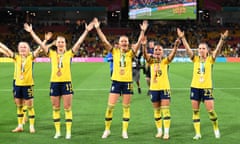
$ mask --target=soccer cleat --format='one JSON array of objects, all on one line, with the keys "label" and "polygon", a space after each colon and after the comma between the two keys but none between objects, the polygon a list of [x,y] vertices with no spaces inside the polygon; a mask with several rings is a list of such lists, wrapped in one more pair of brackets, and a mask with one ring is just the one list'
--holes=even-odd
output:
[{"label": "soccer cleat", "polygon": [[122,132],[122,138],[124,139],[128,139],[128,135],[127,132]]},{"label": "soccer cleat", "polygon": [[159,132],[154,136],[157,138],[161,138],[162,137],[162,133],[160,132]]},{"label": "soccer cleat", "polygon": [[34,127],[30,127],[30,130],[29,128],[30,133],[35,133],[35,131]]},{"label": "soccer cleat", "polygon": [[141,94],[141,88],[138,88],[138,93]]},{"label": "soccer cleat", "polygon": [[105,130],[102,136],[103,139],[107,138],[110,134],[111,133],[110,130]]},{"label": "soccer cleat", "polygon": [[220,131],[219,130],[215,130],[214,132],[215,136],[215,138],[219,139],[220,137]]},{"label": "soccer cleat", "polygon": [[196,134],[193,138],[193,140],[197,140],[201,139],[201,134]]},{"label": "soccer cleat", "polygon": [[71,134],[69,133],[67,133],[65,139],[71,139]]},{"label": "soccer cleat", "polygon": [[22,132],[23,132],[23,128],[21,127],[16,127],[16,128],[12,130],[13,133]]},{"label": "soccer cleat", "polygon": [[61,137],[61,134],[60,133],[56,133],[54,137],[54,139],[57,139]]},{"label": "soccer cleat", "polygon": [[163,138],[164,140],[168,140],[169,138],[169,134],[164,134]]}]

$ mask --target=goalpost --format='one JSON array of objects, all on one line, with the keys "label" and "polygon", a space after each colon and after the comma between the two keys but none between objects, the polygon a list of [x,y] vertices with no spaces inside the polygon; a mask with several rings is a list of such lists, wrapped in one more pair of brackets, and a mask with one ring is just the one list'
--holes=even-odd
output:
[{"label": "goalpost", "polygon": [[152,12],[151,8],[145,7],[144,8],[138,9],[134,9],[130,10],[129,15],[129,16],[131,19],[135,19],[139,16],[151,16],[151,12]]},{"label": "goalpost", "polygon": [[[184,49],[177,49],[176,55],[175,56],[172,62],[191,62],[191,61],[186,51],[186,49],[182,48]],[[170,48],[165,48],[163,49],[164,53],[164,57],[166,57],[171,53],[172,49]],[[197,54],[197,49],[192,49],[193,53],[196,54]],[[145,60],[142,56],[141,63],[145,63]]]}]

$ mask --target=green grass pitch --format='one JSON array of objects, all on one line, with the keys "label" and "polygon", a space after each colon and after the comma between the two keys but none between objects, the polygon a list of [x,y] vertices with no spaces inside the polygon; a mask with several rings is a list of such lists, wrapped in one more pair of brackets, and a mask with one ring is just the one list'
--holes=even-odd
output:
[{"label": "green grass pitch", "polygon": [[35,63],[34,68],[34,77],[35,81],[34,94],[34,98],[36,117],[35,134],[30,134],[28,130],[28,122],[24,127],[24,132],[20,133],[11,133],[11,130],[15,128],[17,124],[16,113],[16,109],[12,95],[12,81],[14,65],[11,63],[0,63],[0,94],[1,98],[0,113],[0,143],[7,144],[66,144],[74,144],[78,143],[83,144],[154,144],[162,143],[173,144],[190,144],[194,143],[199,144],[234,144],[239,143],[239,128],[240,117],[239,113],[240,105],[240,98],[239,94],[240,88],[240,76],[239,78],[240,67],[240,63],[216,63],[214,66],[214,85],[215,107],[218,115],[221,134],[221,138],[216,140],[213,133],[212,126],[203,104],[201,107],[201,125],[202,139],[195,141],[192,140],[194,133],[192,122],[192,112],[189,97],[189,90],[192,74],[192,63],[174,63],[170,64],[169,75],[172,89],[171,110],[171,118],[170,139],[166,141],[154,137],[156,130],[153,115],[153,110],[151,105],[150,98],[146,96],[147,90],[146,83],[143,75],[141,75],[141,86],[143,90],[142,94],[138,94],[136,90],[131,103],[131,117],[129,127],[129,139],[125,140],[121,138],[121,127],[122,113],[121,102],[117,103],[114,113],[111,130],[112,134],[108,139],[100,139],[104,129],[104,118],[110,84],[109,63],[72,63],[72,70],[73,85],[75,92],[73,99],[73,116],[72,139],[66,141],[65,136],[64,112],[61,113],[62,121],[62,127],[61,131],[63,136],[58,140],[52,139],[55,133],[52,118],[52,109],[49,94],[50,63]]},{"label": "green grass pitch", "polygon": [[195,20],[197,16],[194,12],[194,11],[196,8],[189,6],[184,7],[186,8],[186,13],[179,14],[175,14],[171,11],[174,9],[168,9],[159,11],[155,11],[151,13],[151,16],[144,15],[143,17],[143,15],[135,17],[137,18],[135,19],[148,19],[152,20],[156,19],[171,20],[175,20],[177,19],[182,20],[191,19]]}]

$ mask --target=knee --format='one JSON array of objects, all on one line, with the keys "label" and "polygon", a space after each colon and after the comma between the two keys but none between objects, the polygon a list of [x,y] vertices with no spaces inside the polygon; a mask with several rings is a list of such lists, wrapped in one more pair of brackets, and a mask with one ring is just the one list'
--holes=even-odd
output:
[{"label": "knee", "polygon": [[115,104],[111,104],[109,103],[107,107],[109,110],[113,110],[115,106]]},{"label": "knee", "polygon": [[64,109],[71,109],[71,105],[69,104],[64,104]]},{"label": "knee", "polygon": [[212,121],[216,121],[217,119],[217,115],[215,111],[213,110],[209,111],[208,110],[210,120]]},{"label": "knee", "polygon": [[123,108],[129,108],[130,106],[130,104],[122,104]]}]

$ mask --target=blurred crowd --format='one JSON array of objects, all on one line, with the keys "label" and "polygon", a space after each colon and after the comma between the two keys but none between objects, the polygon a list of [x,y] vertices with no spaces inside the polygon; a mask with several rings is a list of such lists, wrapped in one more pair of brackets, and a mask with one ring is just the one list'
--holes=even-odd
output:
[{"label": "blurred crowd", "polygon": [[[196,48],[200,42],[207,42],[210,48],[215,49],[217,43],[220,37],[220,33],[221,33],[227,29],[230,31],[230,35],[224,46],[220,56],[229,57],[227,56],[236,57],[240,56],[240,30],[238,24],[232,24],[224,26],[214,26],[194,23],[192,22],[183,22],[162,24],[160,23],[151,23],[148,30],[146,33],[149,41],[152,40],[160,44],[165,48],[171,48],[173,44],[177,37],[176,28],[179,27],[184,30],[189,43],[192,48]],[[43,39],[45,32],[52,31],[54,34],[53,40],[56,36],[61,35],[67,39],[68,47],[69,48],[75,43],[85,28],[84,22],[79,24],[57,25],[51,26],[49,30],[47,26],[41,25],[33,25],[33,27],[39,36]],[[18,41],[25,41],[29,42],[32,49],[38,48],[36,44],[27,32],[25,32],[22,25],[15,25],[13,24],[8,27],[8,33],[0,33],[0,41],[5,44],[14,51],[16,51]],[[95,30],[92,30],[89,34],[80,48],[79,53],[75,56],[82,57],[104,57],[108,52],[104,50],[104,46],[98,37]],[[123,27],[110,28],[106,25],[102,25],[103,30],[110,42],[114,43],[119,36],[124,34],[128,36],[130,41],[136,41],[139,34],[139,22],[129,22]],[[179,47],[183,49],[183,46]]]},{"label": "blurred crowd", "polygon": [[[214,49],[220,37],[220,34],[227,29],[231,32],[224,46],[220,56],[229,57],[227,56],[236,57],[240,57],[240,25],[237,23],[225,23],[221,25],[213,25],[210,23],[200,23],[197,21],[181,21],[163,22],[149,21],[150,25],[148,30],[146,33],[148,40],[152,40],[160,44],[165,48],[171,48],[176,38],[176,28],[179,27],[184,31],[191,48],[196,48],[200,42],[207,42],[210,48]],[[63,35],[67,40],[69,49],[73,43],[75,43],[85,28],[85,21],[84,20],[74,23],[54,24],[54,23],[46,25],[38,22],[33,23],[33,28],[42,39],[44,38],[44,33],[50,31],[54,33],[54,38],[58,35]],[[9,6],[13,7],[24,6],[84,6],[97,6],[103,4],[103,2],[109,1],[109,3],[117,2],[117,0],[44,0],[39,1],[31,0],[0,0],[0,8]],[[37,46],[28,33],[24,31],[22,23],[13,22],[6,24],[0,24],[0,41],[5,44],[14,51],[16,51],[18,41],[25,41],[29,42],[32,49],[36,49]],[[121,35],[128,35],[130,41],[136,41],[139,33],[139,21],[114,21],[108,20],[108,22],[102,21],[102,28],[108,39],[113,43]],[[81,57],[104,57],[108,52],[104,50],[104,46],[98,37],[95,30],[92,30],[85,40],[76,56]],[[240,4],[239,0],[210,0],[219,4],[229,6],[235,6]],[[165,0],[153,0],[155,2],[162,2]],[[134,1],[143,1],[141,0],[131,0]],[[146,0],[151,2],[152,0]]]},{"label": "blurred crowd", "polygon": [[95,1],[97,0],[42,0],[38,1],[34,0],[0,0],[0,5],[5,6],[17,7],[18,6],[96,6],[99,4]]}]

